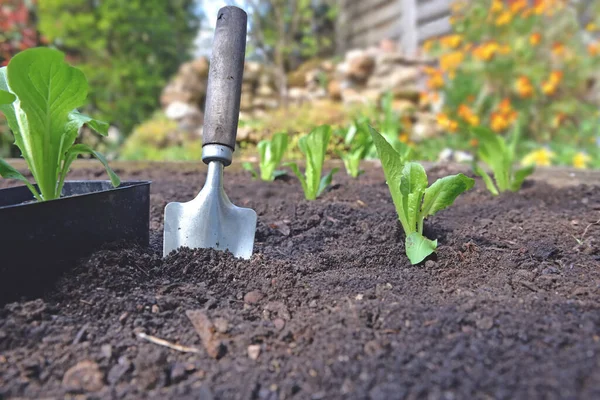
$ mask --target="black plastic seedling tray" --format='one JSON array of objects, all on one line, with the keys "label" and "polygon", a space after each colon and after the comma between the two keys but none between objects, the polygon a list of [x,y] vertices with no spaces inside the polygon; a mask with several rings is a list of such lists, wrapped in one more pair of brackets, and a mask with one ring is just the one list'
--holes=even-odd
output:
[{"label": "black plastic seedling tray", "polygon": [[0,190],[0,304],[25,296],[37,296],[50,287],[61,274],[75,264],[75,260],[90,253],[108,243],[120,241],[134,242],[147,247],[149,240],[149,198],[150,182],[144,181],[123,182],[118,188],[114,188],[109,181],[67,181],[60,199],[44,202],[34,202],[29,190],[24,186]]}]

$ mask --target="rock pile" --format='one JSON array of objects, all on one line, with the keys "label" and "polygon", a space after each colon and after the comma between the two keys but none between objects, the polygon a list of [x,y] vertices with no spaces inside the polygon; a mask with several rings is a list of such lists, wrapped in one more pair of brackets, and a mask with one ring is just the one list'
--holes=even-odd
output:
[{"label": "rock pile", "polygon": [[[297,71],[288,74],[288,104],[296,104],[323,99],[350,104],[378,103],[384,94],[391,91],[394,97],[393,106],[396,110],[410,114],[415,124],[415,140],[419,140],[435,134],[432,130],[436,125],[432,115],[419,104],[419,94],[424,82],[422,68],[430,62],[426,60],[405,57],[387,42],[380,46],[361,50],[354,50],[347,52],[343,61],[337,65],[329,60],[311,60],[301,65]],[[177,74],[165,88],[161,97],[161,104],[167,117],[176,121],[184,130],[195,130],[202,125],[209,61],[204,57],[182,65]],[[262,117],[271,110],[278,108],[282,102],[279,96],[276,71],[271,67],[252,61],[246,61],[242,88],[241,117]]]}]

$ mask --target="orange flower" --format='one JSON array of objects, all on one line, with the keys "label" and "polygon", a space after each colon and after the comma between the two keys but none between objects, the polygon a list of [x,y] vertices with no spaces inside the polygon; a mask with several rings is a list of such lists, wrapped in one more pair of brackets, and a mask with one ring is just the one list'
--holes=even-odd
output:
[{"label": "orange flower", "polygon": [[474,138],[472,138],[471,140],[470,138],[469,145],[472,147],[477,147],[479,142],[478,143],[478,139]]},{"label": "orange flower", "polygon": [[489,42],[475,48],[473,51],[473,56],[478,59],[484,61],[489,61],[494,55],[498,51],[499,45],[494,42]]},{"label": "orange flower", "polygon": [[458,128],[458,123],[455,121],[450,119],[446,114],[442,113],[441,113],[437,115],[437,121],[438,125],[444,129],[445,129],[450,132],[455,132]]},{"label": "orange flower", "polygon": [[426,52],[430,52],[435,42],[433,39],[427,39],[423,44],[423,50]]},{"label": "orange flower", "polygon": [[509,11],[503,11],[496,19],[495,23],[497,26],[501,26],[506,25],[510,23],[513,17],[513,14]]},{"label": "orange flower", "polygon": [[535,46],[539,44],[541,40],[541,34],[539,33],[533,33],[535,34],[531,34],[529,38],[529,41],[532,46]]},{"label": "orange flower", "polygon": [[469,124],[473,126],[475,126],[479,125],[480,119],[479,121],[479,116],[474,113],[469,107],[463,104],[462,103],[459,107],[458,111],[458,115]]},{"label": "orange flower", "polygon": [[500,103],[498,107],[499,112],[503,114],[507,114],[511,112],[512,111],[512,107],[509,98],[504,98]]},{"label": "orange flower", "polygon": [[499,132],[504,131],[510,124],[509,120],[508,120],[504,114],[497,112],[492,112],[491,117],[491,123],[490,123],[492,131]]},{"label": "orange flower", "polygon": [[539,15],[545,12],[547,8],[548,2],[545,0],[534,0],[534,13],[538,15]]},{"label": "orange flower", "polygon": [[464,58],[464,53],[460,51],[455,51],[444,55],[440,57],[440,69],[445,72],[449,72],[453,71],[463,62]]},{"label": "orange flower", "polygon": [[502,0],[493,0],[490,11],[493,13],[500,13],[504,8]]},{"label": "orange flower", "polygon": [[514,14],[518,13],[519,12],[527,7],[527,0],[515,0],[517,1],[513,1],[510,5],[510,11]]},{"label": "orange flower", "polygon": [[533,93],[533,87],[528,77],[524,76],[522,76],[518,78],[515,86],[516,90],[520,97],[525,98],[530,97]]},{"label": "orange flower", "polygon": [[403,132],[399,136],[399,141],[403,143],[408,143],[409,141],[409,136],[408,134]]},{"label": "orange flower", "polygon": [[453,35],[448,35],[441,38],[440,39],[440,43],[444,46],[448,48],[454,49],[458,47],[461,43],[462,41],[462,35],[456,34],[451,34]]},{"label": "orange flower", "polygon": [[552,46],[552,53],[557,56],[565,55],[564,54],[566,50],[565,45],[559,42],[555,42]]},{"label": "orange flower", "polygon": [[600,42],[596,42],[594,43],[589,43],[587,49],[589,54],[593,57],[600,55]]},{"label": "orange flower", "polygon": [[563,74],[562,71],[553,71],[550,75],[550,76],[547,80],[543,82],[541,88],[543,93],[547,95],[553,95],[555,92],[558,85],[562,79]]},{"label": "orange flower", "polygon": [[430,75],[427,85],[428,88],[434,90],[441,89],[444,85],[444,79],[442,73],[436,73],[438,74]]}]

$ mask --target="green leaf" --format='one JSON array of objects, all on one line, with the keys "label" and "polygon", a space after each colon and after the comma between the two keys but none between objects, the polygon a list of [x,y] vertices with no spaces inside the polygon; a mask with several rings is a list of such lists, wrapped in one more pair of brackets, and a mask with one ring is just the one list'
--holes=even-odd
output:
[{"label": "green leaf", "polygon": [[312,199],[315,199],[318,195],[321,179],[321,175],[326,153],[328,143],[331,136],[331,128],[327,125],[323,125],[314,129],[306,136],[300,139],[299,144],[306,157],[306,167],[305,172],[307,189]]},{"label": "green leaf", "polygon": [[276,179],[280,177],[285,176],[287,175],[287,171],[283,170],[275,170],[273,174],[275,180]]},{"label": "green leaf", "polygon": [[421,262],[427,257],[435,251],[437,247],[437,240],[430,240],[425,237],[419,232],[414,232],[406,237],[405,244],[406,253],[410,261],[413,265],[417,264]]},{"label": "green leaf", "polygon": [[474,164],[472,168],[474,173],[482,178],[488,190],[492,195],[497,196],[499,193],[492,179],[489,175],[489,174],[476,164]]},{"label": "green leaf", "polygon": [[483,127],[476,127],[471,130],[475,134],[479,141],[478,157],[492,169],[496,183],[500,192],[507,190],[510,185],[510,173],[512,166],[512,158],[510,155],[510,150],[507,146],[505,140],[499,135],[487,128]]},{"label": "green leaf", "polygon": [[13,103],[16,99],[16,96],[9,92],[4,90],[0,90],[0,104],[4,105]]},{"label": "green leaf", "polygon": [[21,109],[26,113],[29,130],[20,132],[22,142],[19,146],[29,165],[31,171],[45,200],[59,197],[60,193],[57,181],[62,162],[73,138],[72,129],[65,130],[70,121],[70,112],[83,104],[87,96],[88,85],[85,77],[81,71],[67,64],[64,60],[64,54],[56,50],[45,48],[34,48],[19,53],[12,58],[8,66],[8,81],[11,91],[17,95]]},{"label": "green leaf", "polygon": [[252,179],[257,179],[258,177],[258,175],[253,166],[250,162],[246,162],[242,163],[242,168],[247,171],[251,173],[252,177]]},{"label": "green leaf", "polygon": [[[0,110],[5,116],[8,123],[9,127],[13,133],[17,147],[21,150],[22,155],[29,165],[29,161],[28,156],[24,150],[25,149],[22,137],[22,132],[28,132],[29,130],[26,115],[20,107],[20,101],[17,99],[10,104],[3,104],[0,101]],[[7,67],[2,67],[0,70],[0,90],[11,92],[8,84]]]},{"label": "green leaf", "polygon": [[310,196],[310,193],[308,192],[307,183],[305,177],[300,170],[297,164],[292,162],[288,163],[284,165],[287,166],[291,168],[293,173],[294,173],[299,180],[302,186],[305,197],[308,200],[313,200],[317,197],[315,193],[315,197]]},{"label": "green leaf", "polygon": [[422,218],[432,215],[445,208],[451,205],[460,194],[472,188],[474,184],[474,179],[468,177],[462,174],[458,174],[449,176],[439,179],[428,188],[425,191],[421,214]]},{"label": "green leaf", "polygon": [[335,167],[325,176],[322,177],[320,181],[319,188],[317,193],[317,197],[319,197],[327,187],[331,185],[333,175],[339,171],[339,168]]},{"label": "green leaf", "polygon": [[110,125],[106,122],[98,120],[84,114],[83,114],[76,110],[73,110],[69,115],[69,120],[76,125],[79,129],[81,126],[86,125],[99,134],[103,136],[107,136]]},{"label": "green leaf", "polygon": [[85,144],[76,144],[69,149],[66,155],[64,164],[61,172],[60,181],[58,185],[58,193],[61,193],[65,178],[73,161],[81,154],[90,154],[101,162],[105,168],[109,176],[111,182],[114,187],[118,187],[121,183],[120,179],[110,167],[105,157],[100,153],[94,150],[89,146]]},{"label": "green leaf", "polygon": [[384,173],[397,214],[405,232],[411,232],[404,211],[402,196],[400,189],[401,180],[404,163],[402,158],[385,139],[383,136],[370,126],[369,129],[381,161]]},{"label": "green leaf", "polygon": [[261,179],[267,181],[273,181],[275,178],[275,169],[279,166],[287,148],[288,142],[288,137],[286,133],[281,132],[275,134],[271,140],[263,140],[258,143],[258,147],[260,159],[260,170]]},{"label": "green leaf", "polygon": [[535,168],[535,165],[530,165],[520,169],[515,172],[513,181],[511,182],[511,186],[510,190],[513,191],[518,191],[521,187],[525,179],[534,172]]},{"label": "green leaf", "polygon": [[29,182],[27,178],[20,173],[20,172],[4,161],[4,160],[0,159],[0,176],[6,179],[13,179],[18,180],[26,184],[26,185],[32,193],[35,198],[40,201],[42,200],[40,195],[34,186]]},{"label": "green leaf", "polygon": [[425,170],[419,163],[409,162],[404,165],[402,172],[400,186],[400,191],[402,195],[403,210],[408,226],[410,230],[404,232],[407,235],[417,230],[417,224],[424,192],[427,187],[428,182]]}]

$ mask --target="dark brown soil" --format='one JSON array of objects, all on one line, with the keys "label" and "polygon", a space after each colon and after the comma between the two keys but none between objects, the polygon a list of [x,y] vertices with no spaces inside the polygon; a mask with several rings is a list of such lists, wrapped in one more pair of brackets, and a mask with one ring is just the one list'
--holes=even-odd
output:
[{"label": "dark brown soil", "polygon": [[[202,184],[204,173],[177,164],[158,168],[120,170],[125,178],[153,179],[151,248],[133,248],[125,244],[111,245],[83,260],[40,299],[7,304],[0,311],[0,398],[305,399],[600,399],[600,224],[600,186],[579,186],[557,189],[539,181],[528,181],[521,193],[491,197],[479,182],[474,190],[458,199],[455,205],[426,221],[426,233],[440,241],[437,259],[412,267],[404,254],[403,237],[381,171],[375,168],[354,181],[338,173],[334,187],[317,201],[306,202],[295,179],[267,183],[251,181],[244,172],[226,172],[226,190],[234,203],[254,208],[259,216],[254,257],[249,262],[210,250],[185,251],[163,260],[160,254],[163,206],[169,201],[191,199]],[[186,347],[176,350],[148,341],[144,334]],[[96,170],[80,169],[72,178],[101,176]],[[429,179],[449,172],[441,168],[434,168]]]}]

